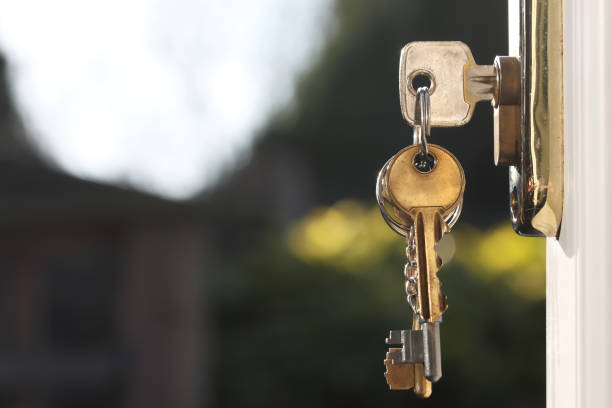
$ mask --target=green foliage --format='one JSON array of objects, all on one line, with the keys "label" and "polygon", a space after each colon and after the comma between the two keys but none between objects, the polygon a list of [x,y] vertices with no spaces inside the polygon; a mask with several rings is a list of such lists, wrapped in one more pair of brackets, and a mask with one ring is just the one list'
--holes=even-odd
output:
[{"label": "green foliage", "polygon": [[[264,407],[279,406],[306,407],[349,406],[362,407],[398,406],[415,399],[411,392],[388,391],[384,378],[384,338],[388,330],[411,327],[411,312],[404,298],[402,268],[404,261],[402,251],[390,252],[368,273],[348,273],[344,268],[306,263],[292,256],[283,242],[272,239],[254,250],[234,259],[216,283],[224,292],[218,304],[216,329],[218,333],[215,376],[218,392],[216,406]],[[444,378],[434,386],[434,393],[430,400],[418,402],[424,406],[447,404],[454,407],[525,407],[542,405],[544,401],[544,301],[524,299],[506,285],[486,279],[451,262],[440,271],[451,306],[444,316],[442,334]]]}]

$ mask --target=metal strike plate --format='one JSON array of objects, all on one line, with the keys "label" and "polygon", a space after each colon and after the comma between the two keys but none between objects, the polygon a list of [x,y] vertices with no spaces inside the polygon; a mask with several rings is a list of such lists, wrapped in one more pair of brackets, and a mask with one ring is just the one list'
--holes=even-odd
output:
[{"label": "metal strike plate", "polygon": [[563,0],[509,0],[509,26],[510,54],[519,57],[521,65],[521,93],[520,108],[521,126],[518,163],[509,167],[511,219],[515,230],[520,235],[557,237],[562,220],[564,180],[563,109]]}]

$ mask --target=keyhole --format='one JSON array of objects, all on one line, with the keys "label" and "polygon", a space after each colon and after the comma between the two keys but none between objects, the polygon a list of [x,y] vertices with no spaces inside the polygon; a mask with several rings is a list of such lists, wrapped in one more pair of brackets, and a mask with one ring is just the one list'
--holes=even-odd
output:
[{"label": "keyhole", "polygon": [[436,159],[431,153],[419,152],[414,158],[413,163],[418,172],[427,173],[431,172],[434,168],[436,164]]},{"label": "keyhole", "polygon": [[426,87],[430,89],[431,89],[432,85],[432,82],[430,76],[426,74],[422,73],[421,73],[414,76],[411,83],[412,86],[415,91],[419,89],[421,87]]}]

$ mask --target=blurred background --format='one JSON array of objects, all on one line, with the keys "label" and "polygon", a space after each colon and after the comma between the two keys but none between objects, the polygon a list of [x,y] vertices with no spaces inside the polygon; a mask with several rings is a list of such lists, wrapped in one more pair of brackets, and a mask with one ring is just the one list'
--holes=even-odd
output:
[{"label": "blurred background", "polygon": [[545,404],[544,241],[516,237],[509,222],[507,169],[492,166],[492,108],[478,105],[473,121],[461,128],[433,128],[431,142],[445,146],[460,159],[467,177],[462,218],[444,241],[445,264],[440,273],[449,304],[441,329],[444,373],[429,400],[419,400],[409,392],[389,391],[383,375],[387,330],[409,328],[412,320],[403,285],[404,241],[386,226],[374,201],[375,175],[389,157],[411,142],[413,132],[401,117],[397,87],[399,52],[404,43],[417,40],[462,40],[470,46],[477,63],[488,64],[508,51],[505,1],[329,0],[209,0],[55,1],[0,1],[0,273],[0,407],[378,407],[382,406],[535,407]]}]

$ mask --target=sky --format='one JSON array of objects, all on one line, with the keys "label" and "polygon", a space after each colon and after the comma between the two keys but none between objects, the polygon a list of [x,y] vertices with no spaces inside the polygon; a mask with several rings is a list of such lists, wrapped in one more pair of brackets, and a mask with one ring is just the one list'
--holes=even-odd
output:
[{"label": "sky", "polygon": [[315,60],[331,28],[332,0],[56,0],[0,0],[0,50],[8,59],[12,91],[29,134],[51,159],[68,172],[87,179],[130,185],[139,189],[175,199],[188,198],[215,182],[222,171],[229,169],[247,153],[253,137],[271,115],[291,101],[296,80]]}]

